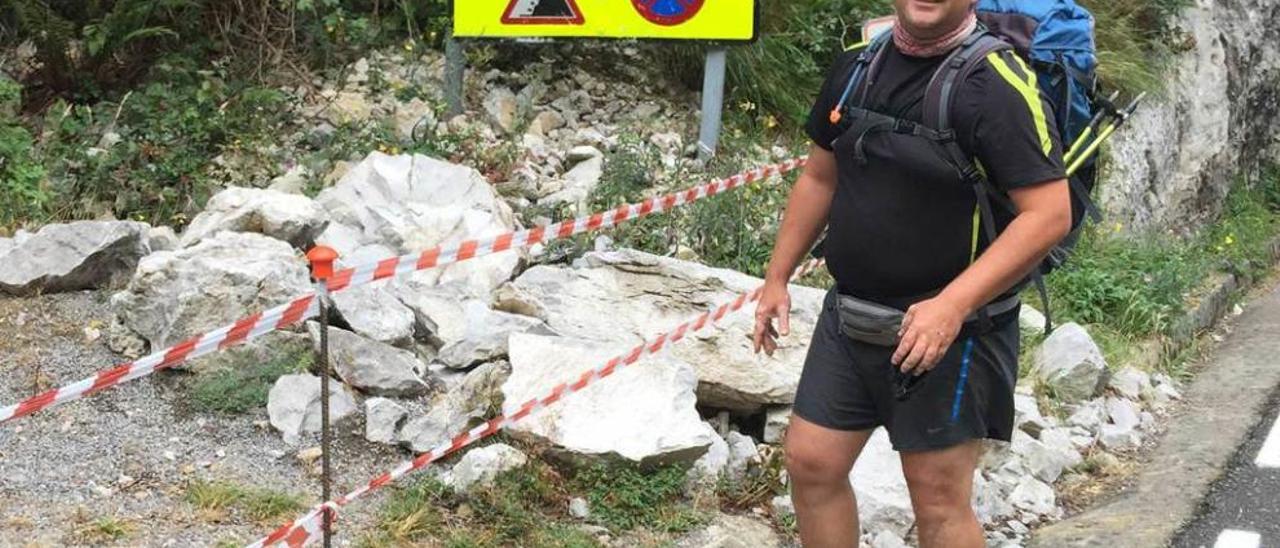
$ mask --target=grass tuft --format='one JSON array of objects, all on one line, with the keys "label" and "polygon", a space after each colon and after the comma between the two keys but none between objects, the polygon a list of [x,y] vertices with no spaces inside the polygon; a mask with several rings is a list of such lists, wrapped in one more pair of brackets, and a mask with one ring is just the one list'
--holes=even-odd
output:
[{"label": "grass tuft", "polygon": [[287,352],[283,352],[266,361],[259,361],[249,356],[236,360],[231,368],[203,375],[197,378],[192,386],[191,401],[196,410],[207,413],[242,414],[265,407],[272,384],[283,375],[306,370],[314,358],[306,347],[294,346]]},{"label": "grass tuft", "polygon": [[188,487],[184,499],[190,504],[205,513],[206,519],[213,521],[219,521],[235,511],[256,522],[265,522],[295,513],[305,508],[302,498],[296,495],[260,488],[248,487],[225,481],[215,481],[195,480]]}]

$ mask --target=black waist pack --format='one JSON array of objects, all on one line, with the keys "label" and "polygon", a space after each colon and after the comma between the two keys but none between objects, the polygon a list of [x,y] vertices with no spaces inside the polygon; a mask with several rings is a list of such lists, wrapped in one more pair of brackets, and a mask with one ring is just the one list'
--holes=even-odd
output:
[{"label": "black waist pack", "polygon": [[904,312],[891,307],[841,294],[838,298],[837,307],[842,334],[854,340],[880,346],[893,347],[899,344],[899,333],[904,317]]}]

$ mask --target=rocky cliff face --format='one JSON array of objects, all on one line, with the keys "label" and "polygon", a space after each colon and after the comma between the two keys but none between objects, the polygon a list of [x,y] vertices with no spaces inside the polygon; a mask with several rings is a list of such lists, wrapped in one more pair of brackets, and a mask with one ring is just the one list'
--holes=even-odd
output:
[{"label": "rocky cliff face", "polygon": [[1199,225],[1199,221],[1216,214],[1237,175],[1254,176],[1265,162],[1280,160],[1280,133],[1273,128],[1280,122],[1280,24],[1280,3],[1273,0],[1198,0],[1182,14],[1177,25],[1191,47],[1174,58],[1164,96],[1148,101],[1114,140],[1107,174],[1102,182],[1101,199],[1111,221],[1121,223],[1127,231],[1160,230]]}]

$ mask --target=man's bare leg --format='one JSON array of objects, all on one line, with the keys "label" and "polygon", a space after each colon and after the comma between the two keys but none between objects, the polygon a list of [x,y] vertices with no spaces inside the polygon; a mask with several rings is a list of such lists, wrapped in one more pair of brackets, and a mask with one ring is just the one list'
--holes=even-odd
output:
[{"label": "man's bare leg", "polygon": [[807,548],[857,547],[860,537],[855,497],[848,478],[851,468],[870,436],[871,431],[841,431],[822,427],[793,415],[787,433],[785,447],[787,466],[802,544]]},{"label": "man's bare leg", "polygon": [[985,546],[984,533],[976,518],[971,505],[973,474],[981,455],[982,446],[979,440],[972,441],[941,450],[902,453],[901,458],[917,522],[921,548],[980,548]]}]

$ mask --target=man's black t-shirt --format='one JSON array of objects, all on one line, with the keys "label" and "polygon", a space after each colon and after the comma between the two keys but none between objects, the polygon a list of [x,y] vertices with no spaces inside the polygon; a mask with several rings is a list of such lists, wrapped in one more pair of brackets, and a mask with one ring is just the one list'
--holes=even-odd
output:
[{"label": "man's black t-shirt", "polygon": [[[841,291],[894,306],[904,306],[916,297],[942,289],[963,271],[989,243],[978,231],[978,217],[973,189],[960,183],[953,169],[937,167],[937,162],[921,161],[921,147],[889,132],[849,135],[828,119],[851,74],[858,52],[845,52],[830,69],[805,129],[817,145],[836,154],[839,182],[829,215],[829,232],[824,254]],[[1010,50],[990,54],[957,90],[951,113],[958,143],[975,158],[991,183],[1005,191],[1064,178],[1062,149],[1050,105],[1041,97],[1032,71]],[[922,122],[924,91],[945,56],[921,59],[901,54],[890,41],[862,106],[875,112],[918,123]],[[1001,229],[1010,222],[1013,215],[996,205],[996,225]]]}]

